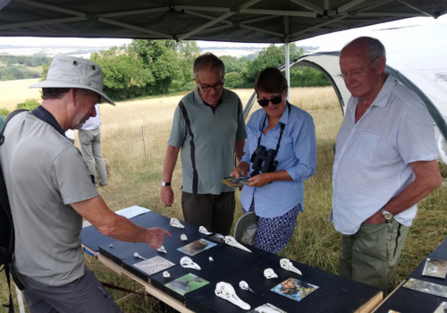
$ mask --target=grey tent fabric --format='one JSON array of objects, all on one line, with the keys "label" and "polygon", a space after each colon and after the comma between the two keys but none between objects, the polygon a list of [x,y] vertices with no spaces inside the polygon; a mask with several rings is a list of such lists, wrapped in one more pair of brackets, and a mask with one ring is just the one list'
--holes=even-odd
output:
[{"label": "grey tent fabric", "polygon": [[264,43],[278,43],[291,42],[341,30],[364,26],[416,16],[431,16],[435,18],[447,12],[447,1],[443,0],[276,0],[170,0],[87,0],[10,0],[0,0],[5,5],[0,11],[0,36],[90,37],[195,40],[201,40]]}]

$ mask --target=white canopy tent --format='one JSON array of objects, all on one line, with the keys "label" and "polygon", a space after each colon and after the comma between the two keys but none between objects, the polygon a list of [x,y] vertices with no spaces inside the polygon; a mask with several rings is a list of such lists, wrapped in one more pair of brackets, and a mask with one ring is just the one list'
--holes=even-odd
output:
[{"label": "white canopy tent", "polygon": [[[425,103],[436,125],[436,138],[441,161],[447,164],[447,123],[447,40],[441,40],[437,41],[432,38],[443,38],[447,32],[447,22],[444,24],[416,25],[408,27],[390,29],[374,30],[363,33],[362,35],[378,38],[385,45],[387,53],[387,71],[405,85],[417,93]],[[336,76],[340,72],[339,61],[339,52],[345,44],[358,36],[358,34],[354,34],[345,38],[343,42],[329,43],[316,52],[291,61],[289,67],[300,66],[306,66],[314,68],[322,72],[331,83],[337,95],[343,113],[348,102],[350,95],[342,79]],[[250,103],[246,106],[244,113],[248,114],[255,97],[253,96]],[[284,69],[284,65],[280,68]]]}]

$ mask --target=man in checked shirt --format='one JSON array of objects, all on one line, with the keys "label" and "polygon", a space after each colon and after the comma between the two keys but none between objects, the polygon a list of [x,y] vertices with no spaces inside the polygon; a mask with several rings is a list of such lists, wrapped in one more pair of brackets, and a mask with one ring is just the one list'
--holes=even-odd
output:
[{"label": "man in checked shirt", "polygon": [[330,219],[334,224],[335,229],[342,234],[342,250],[340,254],[340,276],[379,288],[386,293],[398,263],[409,228],[417,213],[417,203],[440,185],[442,181],[437,164],[437,152],[432,121],[423,101],[413,92],[399,83],[395,78],[385,72],[386,61],[385,48],[378,40],[367,37],[361,37],[352,41],[341,50],[340,58],[341,76],[351,94],[342,125],[338,133],[332,183],[333,190],[332,211]]}]

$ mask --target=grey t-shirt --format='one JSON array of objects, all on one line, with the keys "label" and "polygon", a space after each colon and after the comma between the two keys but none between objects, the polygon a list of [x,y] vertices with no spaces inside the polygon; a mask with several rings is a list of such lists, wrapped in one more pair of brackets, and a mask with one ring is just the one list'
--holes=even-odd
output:
[{"label": "grey t-shirt", "polygon": [[54,286],[66,284],[82,276],[84,272],[83,255],[81,247],[80,234],[82,226],[82,218],[69,204],[97,197],[98,193],[92,182],[88,169],[79,151],[70,141],[48,124],[39,119],[30,113],[26,112],[15,116],[9,123],[5,131],[5,142],[0,148],[0,160],[5,179],[12,212],[15,230],[15,264],[18,272],[42,283]]}]

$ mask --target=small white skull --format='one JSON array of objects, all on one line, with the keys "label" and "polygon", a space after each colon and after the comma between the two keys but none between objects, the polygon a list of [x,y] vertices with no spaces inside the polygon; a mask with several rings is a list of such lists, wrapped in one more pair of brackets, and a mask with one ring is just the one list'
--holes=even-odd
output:
[{"label": "small white skull", "polygon": [[247,285],[249,284],[244,281],[240,281],[239,283],[239,287],[244,290],[248,290],[249,286]]},{"label": "small white skull", "polygon": [[211,235],[212,233],[213,232],[209,232],[204,226],[200,226],[199,228],[199,232],[206,235]]},{"label": "small white skull", "polygon": [[280,267],[284,269],[293,272],[297,274],[302,275],[301,271],[294,266],[290,260],[286,258],[282,258],[280,261]]},{"label": "small white skull", "polygon": [[216,284],[215,292],[216,296],[228,301],[233,304],[240,307],[242,309],[246,310],[250,310],[250,305],[243,301],[237,296],[235,291],[231,284],[224,282],[220,282]]},{"label": "small white skull", "polygon": [[191,269],[201,270],[201,267],[196,263],[192,261],[192,259],[186,256],[180,259],[180,263],[182,267],[187,268],[193,268]]},{"label": "small white skull", "polygon": [[210,262],[214,262],[213,256],[212,258],[210,255],[209,260]]},{"label": "small white skull", "polygon": [[224,239],[225,243],[232,246],[251,253],[251,250],[250,250],[238,242],[237,243],[236,239],[231,236],[225,236]]},{"label": "small white skull", "polygon": [[239,286],[242,290],[246,290],[249,291],[253,293],[255,293],[253,289],[251,289],[246,281],[241,281],[239,282]]},{"label": "small white skull", "polygon": [[163,245],[159,248],[155,250],[159,251],[157,252],[167,253],[167,252]]},{"label": "small white skull", "polygon": [[278,278],[277,274],[274,272],[272,268],[268,268],[264,270],[264,275],[267,279]]},{"label": "small white skull", "polygon": [[163,273],[163,277],[168,278],[170,277],[170,273],[168,271],[164,271]]},{"label": "small white skull", "polygon": [[134,256],[135,258],[139,258],[143,260],[146,260],[146,258],[142,257],[138,252],[134,252]]},{"label": "small white skull", "polygon": [[179,228],[183,229],[184,227],[185,226],[181,224],[179,220],[175,218],[171,218],[170,223],[171,226],[177,228]]},{"label": "small white skull", "polygon": [[183,233],[180,237],[181,240],[184,241],[188,241],[188,239],[186,235],[184,234]]}]

